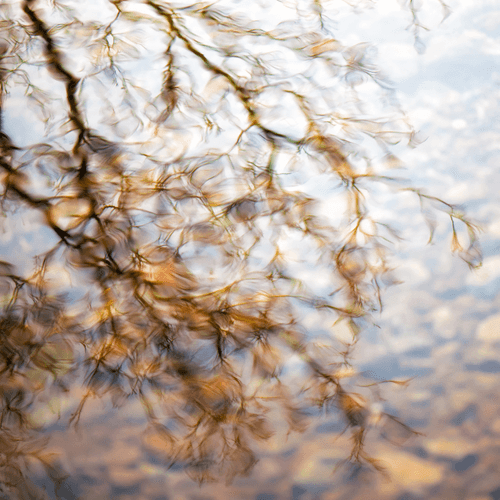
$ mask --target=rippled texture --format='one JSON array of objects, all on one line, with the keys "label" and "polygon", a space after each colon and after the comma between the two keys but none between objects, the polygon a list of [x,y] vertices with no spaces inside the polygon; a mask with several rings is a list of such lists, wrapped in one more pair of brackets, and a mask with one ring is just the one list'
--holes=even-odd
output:
[{"label": "rippled texture", "polygon": [[[414,147],[418,139],[400,111],[388,83],[371,61],[369,45],[346,46],[334,38],[330,27],[332,13],[319,2],[286,6],[272,2],[247,13],[235,3],[99,2],[91,3],[28,1],[5,3],[0,7],[2,38],[0,72],[2,106],[0,180],[3,217],[25,227],[12,241],[0,263],[1,488],[9,498],[45,498],[25,473],[35,463],[43,465],[58,491],[64,489],[65,473],[35,434],[43,428],[43,408],[70,391],[80,399],[69,422],[76,427],[90,400],[104,397],[122,409],[139,400],[148,423],[142,440],[167,466],[182,465],[193,480],[202,482],[248,475],[256,463],[255,445],[272,438],[278,418],[291,431],[305,431],[312,408],[340,411],[351,440],[336,468],[353,464],[357,475],[364,467],[386,470],[364,447],[367,430],[377,426],[396,446],[415,433],[408,425],[378,408],[380,381],[358,390],[350,360],[358,338],[382,308],[382,291],[397,280],[391,271],[391,249],[399,234],[388,224],[371,216],[378,194],[389,198],[403,192],[418,196],[432,236],[440,211],[450,217],[453,233],[451,248],[473,267],[480,261],[475,226],[454,206],[412,186],[394,172],[401,165],[393,149],[404,141]],[[303,187],[314,177],[339,200],[334,210]]]}]

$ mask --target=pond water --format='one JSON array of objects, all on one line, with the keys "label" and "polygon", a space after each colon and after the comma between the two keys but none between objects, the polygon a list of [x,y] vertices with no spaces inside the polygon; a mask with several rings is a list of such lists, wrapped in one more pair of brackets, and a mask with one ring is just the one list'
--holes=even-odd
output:
[{"label": "pond water", "polygon": [[[57,488],[36,466],[33,473],[35,483],[46,487],[49,498],[93,500],[199,500],[218,499],[267,500],[355,500],[360,499],[401,500],[500,500],[500,197],[499,138],[500,95],[498,66],[492,64],[500,49],[499,9],[492,3],[463,1],[452,7],[455,13],[426,40],[427,52],[420,57],[413,53],[413,38],[403,34],[399,45],[385,40],[379,29],[371,34],[399,90],[397,95],[426,140],[419,148],[402,155],[410,179],[433,194],[462,205],[470,216],[483,224],[482,246],[484,261],[481,269],[474,271],[448,251],[451,236],[445,215],[439,220],[434,245],[426,246],[425,224],[414,209],[416,201],[403,195],[386,207],[405,239],[401,242],[393,262],[403,282],[385,292],[383,313],[375,319],[378,325],[364,332],[353,352],[353,390],[363,395],[371,408],[371,423],[364,443],[367,454],[381,461],[387,473],[341,466],[352,446],[352,432],[336,412],[308,415],[309,427],[303,434],[288,434],[276,415],[277,433],[257,448],[259,461],[248,478],[236,478],[231,484],[215,483],[199,485],[190,479],[179,464],[168,468],[161,460],[162,444],[144,434],[146,425],[142,406],[137,402],[114,410],[108,401],[92,400],[87,403],[77,430],[68,430],[68,417],[83,394],[76,384],[65,399],[49,398],[32,417],[45,427],[50,439],[49,448],[60,455],[60,461],[71,476]],[[22,222],[13,218],[5,225],[1,253],[17,255],[17,246],[39,247],[50,235],[29,236],[32,221],[24,219],[27,240],[13,236]],[[412,379],[407,386],[381,384],[375,393],[361,386],[386,379]],[[357,20],[364,36],[381,22],[366,15]],[[412,436],[388,416],[393,415],[420,434]],[[357,30],[347,24],[343,27],[347,40]],[[300,369],[292,363],[290,370]]]}]

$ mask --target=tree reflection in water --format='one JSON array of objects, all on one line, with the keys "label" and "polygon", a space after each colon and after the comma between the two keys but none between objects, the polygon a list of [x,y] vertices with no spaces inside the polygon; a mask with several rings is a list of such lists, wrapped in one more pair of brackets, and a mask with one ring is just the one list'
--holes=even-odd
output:
[{"label": "tree reflection in water", "polygon": [[[27,471],[34,461],[42,464],[59,489],[66,477],[55,456],[46,452],[31,414],[36,403],[45,395],[69,394],[83,376],[84,394],[70,421],[76,427],[89,398],[108,398],[125,411],[130,400],[140,399],[148,422],[144,440],[155,441],[166,464],[182,463],[194,481],[227,480],[250,473],[256,461],[255,442],[270,439],[274,430],[270,412],[279,410],[290,431],[304,431],[310,407],[340,410],[353,440],[345,461],[384,470],[363,448],[367,430],[377,422],[389,438],[395,425],[399,443],[414,432],[393,416],[370,411],[368,401],[353,392],[356,381],[349,361],[358,338],[382,308],[382,290],[394,282],[390,267],[392,243],[398,239],[397,229],[371,216],[379,194],[410,192],[418,196],[433,236],[434,216],[441,210],[449,215],[453,230],[452,248],[473,267],[480,260],[475,227],[457,208],[416,188],[392,172],[399,164],[393,146],[406,138],[415,146],[415,135],[390,97],[387,84],[370,60],[369,46],[345,46],[331,36],[329,12],[318,2],[303,16],[271,26],[270,19],[252,22],[236,7],[199,3],[174,6],[164,2],[102,2],[101,20],[75,2],[22,0],[0,6],[2,41],[0,68],[1,103],[7,110],[30,103],[32,116],[22,111],[26,137],[9,127],[9,112],[2,113],[0,183],[4,227],[24,218],[39,235],[29,245],[19,232],[2,244],[0,344],[1,390],[0,441],[0,485],[7,498],[46,498],[29,480]],[[303,184],[314,178],[331,187],[337,213],[326,213],[321,197],[307,194]],[[304,368],[300,384],[289,381],[288,360],[298,359]],[[329,333],[338,321],[349,328],[351,340],[337,339]],[[470,240],[463,250],[456,233],[464,227]],[[37,119],[46,129],[40,140],[26,140],[38,131]],[[375,140],[377,155],[361,141]],[[159,77],[158,84],[144,81],[143,75]],[[374,95],[364,98],[365,85]]]}]

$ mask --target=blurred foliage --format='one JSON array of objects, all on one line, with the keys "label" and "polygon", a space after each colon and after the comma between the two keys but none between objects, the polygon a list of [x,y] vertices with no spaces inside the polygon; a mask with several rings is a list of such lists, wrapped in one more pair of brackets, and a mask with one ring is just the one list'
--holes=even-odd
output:
[{"label": "blurred foliage", "polygon": [[[1,246],[8,251],[0,263],[0,487],[7,498],[46,498],[24,476],[33,459],[43,463],[56,483],[64,478],[35,438],[37,429],[30,415],[36,401],[47,391],[66,393],[83,379],[84,394],[70,421],[76,426],[88,399],[108,397],[117,407],[139,397],[149,424],[143,438],[169,463],[181,462],[195,481],[226,479],[249,473],[256,461],[255,442],[273,435],[271,411],[280,411],[292,432],[306,429],[308,407],[340,410],[354,440],[349,462],[382,468],[362,450],[366,432],[374,420],[384,419],[403,436],[413,432],[392,416],[370,412],[370,402],[350,390],[355,384],[350,358],[358,337],[382,308],[381,292],[394,281],[389,264],[397,230],[371,216],[370,196],[381,184],[392,197],[409,190],[419,198],[432,232],[440,209],[451,217],[454,249],[474,267],[480,260],[475,227],[457,208],[414,187],[393,172],[402,166],[393,149],[400,144],[416,145],[418,138],[398,107],[393,89],[374,63],[370,45],[345,46],[333,36],[335,12],[326,2],[255,2],[249,11],[235,2],[96,1],[12,0],[0,4],[0,150],[0,187],[3,233],[8,221],[31,221],[22,231],[34,230],[39,236],[28,243],[17,233]],[[337,212],[325,215],[320,198],[306,194],[300,186],[317,177],[338,200]],[[338,340],[331,332],[338,323],[348,326],[352,339]],[[311,314],[322,324],[321,344],[307,324]],[[406,6],[417,34],[419,26],[414,1]],[[301,373],[289,383],[292,359],[302,364]],[[468,249],[459,242],[456,231],[468,231]],[[21,135],[13,127],[12,115],[23,122]]]}]

